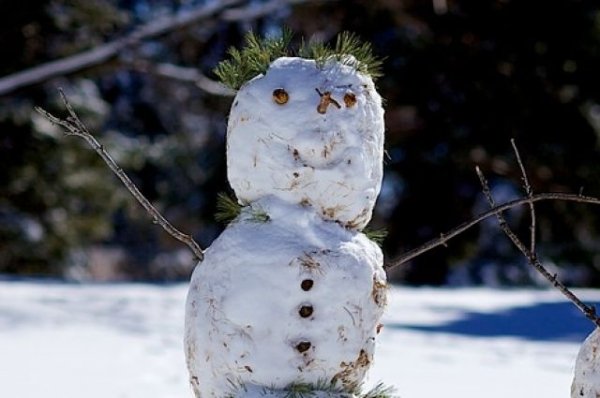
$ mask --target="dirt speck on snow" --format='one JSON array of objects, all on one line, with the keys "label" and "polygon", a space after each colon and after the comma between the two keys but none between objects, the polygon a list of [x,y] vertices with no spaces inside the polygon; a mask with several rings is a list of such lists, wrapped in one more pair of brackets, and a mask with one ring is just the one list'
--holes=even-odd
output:
[{"label": "dirt speck on snow", "polygon": [[375,275],[373,277],[373,286],[371,295],[375,303],[380,307],[385,307],[387,303],[387,292],[388,286],[385,282],[379,281]]},{"label": "dirt speck on snow", "polygon": [[358,387],[357,380],[362,379],[356,376],[357,373],[364,373],[372,361],[365,350],[361,349],[357,359],[354,361],[347,363],[342,361],[340,364],[341,371],[332,378],[332,384],[342,383],[341,384],[345,390],[352,390]]}]

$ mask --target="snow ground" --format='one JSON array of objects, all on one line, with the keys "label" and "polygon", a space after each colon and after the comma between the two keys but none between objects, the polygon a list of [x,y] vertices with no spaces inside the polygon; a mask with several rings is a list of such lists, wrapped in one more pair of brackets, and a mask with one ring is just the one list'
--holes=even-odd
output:
[{"label": "snow ground", "polygon": [[[187,384],[182,342],[186,285],[103,284],[87,285],[55,283],[0,281],[0,398],[192,398]],[[392,292],[369,383],[382,381],[397,388],[398,395],[403,398],[538,398],[568,398],[574,362],[580,344],[592,329],[592,325],[555,291],[537,290],[444,289],[395,287]],[[600,291],[577,291],[587,301],[600,302]]]}]

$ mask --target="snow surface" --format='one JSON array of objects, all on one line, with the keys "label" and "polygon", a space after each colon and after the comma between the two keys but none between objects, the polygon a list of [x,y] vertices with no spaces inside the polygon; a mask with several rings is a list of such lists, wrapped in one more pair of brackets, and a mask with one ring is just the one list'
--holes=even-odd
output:
[{"label": "snow surface", "polygon": [[[228,179],[239,200],[246,204],[268,195],[274,195],[292,204],[310,206],[325,219],[337,221],[351,229],[362,229],[370,220],[373,207],[381,186],[383,161],[384,124],[381,100],[370,77],[361,74],[352,67],[331,61],[318,68],[314,60],[283,56],[272,63],[265,75],[259,75],[241,87],[234,100],[229,117],[227,140]],[[324,94],[336,102],[318,110]],[[287,95],[281,103],[275,101],[275,90],[284,90]]]},{"label": "snow surface", "polygon": [[[96,285],[0,281],[0,397],[21,398],[190,398],[194,395],[188,385],[183,349],[184,304],[188,286],[183,284],[161,286],[136,284]],[[574,363],[580,344],[594,327],[555,291],[527,290],[449,289],[420,289],[399,287],[392,289],[369,383],[381,381],[395,386],[401,398],[539,398],[569,398]],[[587,301],[600,303],[600,291],[577,291]]]}]

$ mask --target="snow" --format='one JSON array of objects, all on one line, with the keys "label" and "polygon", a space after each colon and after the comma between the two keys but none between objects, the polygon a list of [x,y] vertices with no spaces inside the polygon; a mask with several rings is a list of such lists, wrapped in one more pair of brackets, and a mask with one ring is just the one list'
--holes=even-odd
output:
[{"label": "snow", "polygon": [[248,205],[206,251],[204,261],[193,274],[186,305],[185,350],[191,384],[197,398],[222,398],[256,386],[257,391],[243,397],[260,395],[260,389],[282,389],[292,384],[330,383],[332,387],[350,392],[363,383],[366,371],[372,366],[375,341],[386,300],[386,286],[382,251],[359,231],[369,222],[381,185],[383,152],[383,109],[372,79],[350,66],[332,59],[322,62],[294,57],[281,57],[272,62],[267,71],[244,84],[235,97],[228,122],[227,143],[228,179],[241,204]]},{"label": "snow", "polygon": [[[382,252],[378,246],[361,233],[347,230],[334,222],[324,222],[312,209],[286,203],[273,197],[260,198],[244,211],[241,218],[230,224],[206,251],[203,263],[197,267],[193,275],[187,305],[186,332],[186,351],[193,382],[202,397],[220,397],[231,395],[239,385],[283,388],[293,383],[311,383],[335,381],[338,387],[350,389],[361,383],[372,361],[377,329],[386,301],[386,286]],[[256,221],[255,209],[269,213],[269,221]],[[312,281],[308,289],[302,288],[303,281]]]},{"label": "snow", "polygon": [[581,348],[576,361],[574,380],[571,393],[573,398],[596,398],[600,396],[600,361],[598,357],[600,345],[600,329],[596,328],[584,342]]},{"label": "snow", "polygon": [[[113,285],[81,285],[54,283],[0,281],[0,397],[39,398],[181,398],[194,396],[188,386],[183,350],[184,305],[188,284],[164,285],[121,284]],[[594,328],[574,307],[554,291],[534,290],[442,289],[394,287],[390,292],[390,301],[383,320],[385,326],[378,338],[374,367],[371,371],[370,386],[380,380],[395,387],[402,398],[490,398],[569,397],[574,364],[581,343]],[[576,292],[588,302],[600,302],[600,291],[586,290]]]},{"label": "snow", "polygon": [[[239,200],[246,204],[268,195],[274,195],[289,203],[312,207],[325,219],[337,221],[351,229],[362,229],[369,221],[382,180],[384,127],[381,100],[370,77],[357,72],[352,67],[331,61],[318,68],[314,60],[283,56],[272,63],[265,75],[258,76],[242,86],[234,100],[229,117],[227,143],[228,178]],[[334,101],[329,106],[318,108],[326,94]],[[283,90],[286,94],[274,95],[278,90]]]}]

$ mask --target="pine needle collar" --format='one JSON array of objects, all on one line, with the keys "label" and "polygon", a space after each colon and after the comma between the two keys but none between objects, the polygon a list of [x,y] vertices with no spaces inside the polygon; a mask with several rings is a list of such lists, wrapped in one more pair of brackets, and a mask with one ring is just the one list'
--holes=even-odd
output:
[{"label": "pine needle collar", "polygon": [[351,67],[358,71],[374,79],[381,76],[382,59],[374,55],[371,44],[360,40],[355,34],[348,32],[343,32],[339,34],[333,47],[321,42],[302,43],[297,52],[290,46],[293,36],[290,30],[284,29],[283,34],[277,38],[259,38],[253,31],[246,34],[242,50],[231,47],[228,52],[230,59],[220,62],[214,71],[223,84],[237,91],[245,83],[257,75],[264,74],[272,62],[279,57],[294,56],[315,60],[317,67],[323,68],[327,62],[332,60]]}]

